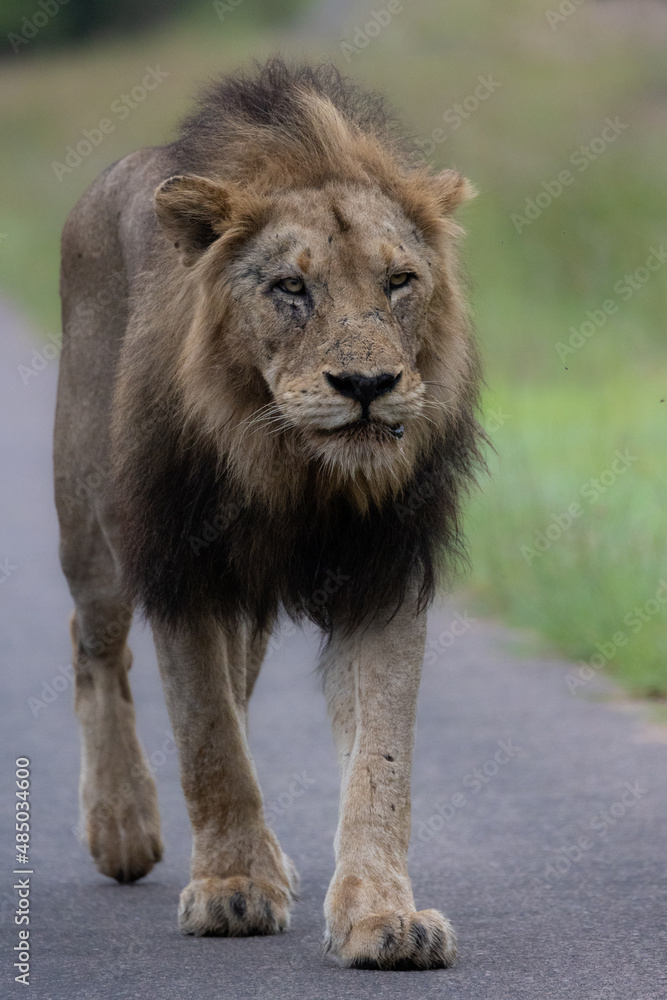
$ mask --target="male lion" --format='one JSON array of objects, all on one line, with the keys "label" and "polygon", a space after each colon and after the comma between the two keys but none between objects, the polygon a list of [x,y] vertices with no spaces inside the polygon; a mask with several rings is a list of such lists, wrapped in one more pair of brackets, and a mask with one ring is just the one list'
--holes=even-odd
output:
[{"label": "male lion", "polygon": [[[330,67],[290,69],[274,60],[251,77],[228,78],[210,89],[171,145],[133,153],[105,171],[78,203],[65,225],[62,247],[63,344],[56,426],[55,466],[62,563],[76,606],[72,621],[77,711],[83,730],[81,793],[90,849],[100,871],[124,883],[143,877],[162,856],[156,790],[136,736],[126,640],[133,607],[141,607],[151,623],[193,831],[192,880],[181,894],[178,921],[185,934],[266,935],[287,929],[297,883],[296,871],[267,826],[246,736],[247,706],[278,611],[317,622],[326,636],[321,669],[342,773],[340,817],[335,843],[336,870],[325,901],[327,949],[345,966],[391,969],[447,967],[456,954],[450,923],[435,909],[416,912],[406,861],[410,830],[410,775],[416,700],[424,646],[426,609],[437,582],[441,556],[459,554],[459,501],[478,464],[481,432],[475,418],[478,370],[457,271],[455,208],[471,195],[470,185],[453,169],[434,175],[414,162],[413,149],[379,99],[362,93]],[[80,499],[76,485],[94,470],[105,472],[99,489]]]}]

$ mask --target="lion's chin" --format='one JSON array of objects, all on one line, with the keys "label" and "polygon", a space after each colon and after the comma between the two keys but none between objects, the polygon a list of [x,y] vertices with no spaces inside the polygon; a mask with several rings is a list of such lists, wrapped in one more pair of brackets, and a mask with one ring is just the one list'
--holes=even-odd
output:
[{"label": "lion's chin", "polygon": [[403,425],[390,425],[374,421],[363,422],[358,421],[332,430],[327,430],[310,435],[311,448],[330,488],[348,495],[359,509],[366,510],[372,506],[379,506],[397,496],[411,475],[411,463],[401,443],[403,435]]}]

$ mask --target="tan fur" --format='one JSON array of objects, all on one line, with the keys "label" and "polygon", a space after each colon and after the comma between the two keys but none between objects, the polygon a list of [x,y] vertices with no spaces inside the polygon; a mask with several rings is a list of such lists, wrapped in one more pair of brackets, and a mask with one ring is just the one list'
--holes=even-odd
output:
[{"label": "tan fur", "polygon": [[425,616],[417,615],[409,601],[388,625],[379,624],[361,636],[333,643],[326,654],[325,692],[337,747],[341,776],[341,811],[335,842],[336,870],[326,898],[327,946],[343,964],[374,963],[380,967],[400,967],[403,962],[422,968],[450,965],[456,954],[456,940],[451,925],[437,910],[416,911],[406,862],[410,836],[410,783],[416,704],[425,638]]},{"label": "tan fur", "polygon": [[[390,144],[356,125],[322,95],[303,87],[296,96],[295,132],[307,131],[306,145],[278,127],[230,123],[218,156],[211,134],[207,176],[175,173],[169,149],[134,154],[103,175],[73,211],[63,235],[64,344],[56,432],[56,481],[64,566],[75,601],[76,708],[84,733],[82,797],[90,846],[100,871],[126,882],[146,874],[161,854],[155,787],[137,740],[127,674],[132,659],[125,643],[129,623],[122,570],[122,496],[155,419],[176,427],[186,448],[207,445],[250,508],[261,518],[295,507],[306,490],[323,506],[343,496],[362,518],[399,498],[434,439],[446,436],[469,405],[477,371],[455,259],[460,230],[450,213],[473,193],[459,173],[410,169]],[[429,969],[449,965],[455,956],[454,931],[438,910],[415,910],[406,860],[410,831],[410,775],[416,702],[426,622],[413,585],[399,610],[385,607],[365,628],[334,630],[323,659],[324,685],[338,750],[342,781],[340,819],[335,843],[336,869],[326,900],[327,948],[343,965]],[[267,825],[246,736],[247,706],[269,636],[249,621],[227,625],[210,616],[174,624],[154,615],[152,625],[193,833],[192,880],[180,897],[179,924],[184,933],[236,935],[285,931],[296,890],[296,872]],[[335,390],[325,376],[346,373],[401,375],[394,389],[372,401],[368,423],[358,422],[359,403]],[[113,473],[96,494],[76,506],[76,484],[94,464],[113,460]],[[95,306],[100,285],[116,269],[123,275],[124,291],[107,311]],[[303,278],[313,300],[293,302],[274,286],[284,277]],[[415,279],[393,290],[388,278],[407,270]]]}]

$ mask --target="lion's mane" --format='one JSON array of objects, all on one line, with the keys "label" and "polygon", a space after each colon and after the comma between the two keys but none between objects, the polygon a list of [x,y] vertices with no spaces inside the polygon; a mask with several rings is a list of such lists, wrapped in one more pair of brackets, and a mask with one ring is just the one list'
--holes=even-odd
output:
[{"label": "lion's mane", "polygon": [[[446,576],[464,553],[461,531],[461,502],[481,463],[480,444],[484,435],[476,419],[478,368],[458,274],[449,257],[431,304],[429,339],[419,366],[429,375],[440,374],[439,339],[445,326],[463,358],[457,405],[427,441],[409,479],[396,494],[363,510],[344,490],[323,490],[321,471],[302,458],[299,469],[284,461],[272,463],[273,486],[269,498],[248,487],[250,476],[278,445],[267,434],[258,453],[247,453],[247,482],[238,455],[232,463],[224,440],[210,434],[186,413],[177,372],[168,367],[180,354],[165,347],[158,361],[126,360],[116,404],[114,439],[117,502],[121,520],[124,571],[130,596],[151,617],[188,624],[207,614],[229,626],[242,617],[261,629],[271,624],[281,604],[293,618],[308,617],[325,630],[357,628],[382,608],[390,615],[411,588],[417,588],[422,606],[430,601],[443,571]],[[248,77],[236,76],[214,84],[184,124],[175,143],[164,149],[165,175],[181,173],[228,177],[265,196],[276,186],[316,186],[333,178],[376,183],[398,200],[433,245],[453,247],[459,230],[450,218],[445,219],[427,186],[425,169],[412,162],[411,145],[379,98],[363,92],[330,67],[292,69],[275,60]],[[187,297],[157,261],[147,273],[144,286],[159,285],[173,317]],[[236,358],[238,392],[248,400],[260,391]],[[186,337],[174,328],[164,341]],[[189,273],[181,267],[181,281],[189,281]]]}]

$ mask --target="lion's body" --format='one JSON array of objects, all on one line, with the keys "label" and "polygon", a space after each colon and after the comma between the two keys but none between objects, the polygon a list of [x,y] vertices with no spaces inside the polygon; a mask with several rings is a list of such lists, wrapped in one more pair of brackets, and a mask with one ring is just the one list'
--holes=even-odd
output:
[{"label": "lion's body", "polygon": [[[331,636],[324,659],[326,688],[347,790],[337,840],[338,868],[327,902],[329,942],[342,962],[427,966],[447,963],[454,952],[449,927],[434,910],[415,915],[403,859],[409,834],[409,775],[414,707],[423,647],[423,609],[433,592],[440,555],[459,555],[458,502],[477,461],[476,362],[457,274],[455,226],[449,213],[466,196],[465,182],[452,171],[435,178],[412,166],[394,124],[377,100],[362,96],[330,70],[289,70],[273,62],[253,80],[231,80],[212,89],[173,145],[134,154],[107,170],[79,202],[63,231],[63,347],[56,428],[56,494],[62,534],[62,562],[77,606],[73,623],[78,711],[84,730],[83,798],[90,844],[101,870],[124,880],[142,876],[161,855],[155,790],[136,740],[125,641],[133,606],[142,606],[152,623],[195,836],[193,881],[181,900],[181,927],[189,932],[246,933],[284,929],[294,888],[293,870],[264,822],[244,733],[245,711],[269,631],[280,609],[315,620]],[[375,805],[388,814],[360,821],[363,758],[389,739],[396,760]],[[395,876],[373,872],[377,836],[395,860]],[[99,485],[80,499],[77,485],[93,476]],[[385,942],[401,914],[395,945]]]}]

